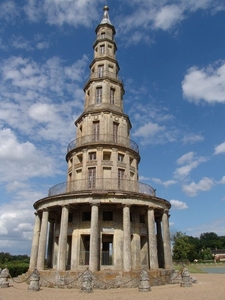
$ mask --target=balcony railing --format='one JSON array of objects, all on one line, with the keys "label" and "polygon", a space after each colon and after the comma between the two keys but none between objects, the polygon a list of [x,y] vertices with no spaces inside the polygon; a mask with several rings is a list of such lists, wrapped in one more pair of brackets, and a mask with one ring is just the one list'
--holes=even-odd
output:
[{"label": "balcony railing", "polygon": [[84,84],[84,87],[88,82],[88,81],[92,79],[93,80],[95,80],[102,79],[102,80],[106,78],[114,79],[120,81],[122,83],[123,83],[122,78],[117,74],[116,73],[105,70],[99,70],[101,71],[91,73],[89,77],[86,80]]},{"label": "balcony railing", "polygon": [[131,180],[124,179],[100,178],[93,178],[91,179],[85,179],[70,181],[58,184],[54,186],[49,189],[48,196],[53,196],[75,192],[90,191],[88,192],[94,191],[98,192],[101,191],[106,192],[110,191],[117,192],[135,192],[151,196],[155,196],[155,189],[149,185]]},{"label": "balcony railing", "polygon": [[94,45],[96,42],[97,41],[106,39],[111,40],[115,42],[115,37],[112,35],[106,33],[104,34],[97,35],[96,39],[94,41]]},{"label": "balcony railing", "polygon": [[127,147],[138,153],[139,153],[139,149],[137,144],[133,141],[131,139],[120,136],[118,136],[107,134],[95,134],[91,135],[86,135],[82,137],[76,139],[70,142],[67,148],[67,153],[76,148],[84,145],[96,143],[98,144],[99,143],[108,144],[119,145]]}]

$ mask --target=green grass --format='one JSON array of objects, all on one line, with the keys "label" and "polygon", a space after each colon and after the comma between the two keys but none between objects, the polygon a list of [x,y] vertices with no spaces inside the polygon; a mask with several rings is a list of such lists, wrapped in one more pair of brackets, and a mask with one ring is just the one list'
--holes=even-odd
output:
[{"label": "green grass", "polygon": [[[200,269],[195,265],[188,265],[186,266],[185,266],[188,270],[190,273],[207,273],[205,272]],[[182,268],[180,265],[177,265],[173,266],[174,271],[175,270],[179,270],[178,271]]]}]

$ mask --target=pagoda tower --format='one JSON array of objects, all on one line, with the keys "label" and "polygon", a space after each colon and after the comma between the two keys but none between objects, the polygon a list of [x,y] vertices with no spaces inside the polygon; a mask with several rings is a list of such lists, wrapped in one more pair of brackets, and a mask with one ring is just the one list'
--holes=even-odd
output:
[{"label": "pagoda tower", "polygon": [[109,7],[105,6],[102,20],[95,30],[96,38],[93,44],[94,58],[90,65],[90,75],[84,85],[85,100],[83,112],[75,122],[76,128],[76,138],[68,145],[66,159],[68,166],[67,181],[52,187],[49,191],[48,197],[39,200],[34,203],[36,213],[29,271],[36,268],[40,271],[46,268],[58,271],[82,271],[88,267],[93,272],[109,269],[120,272],[137,271],[144,267],[150,270],[171,269],[172,263],[168,215],[171,205],[167,200],[157,197],[152,187],[138,181],[138,165],[140,161],[140,157],[138,145],[130,139],[131,123],[129,117],[123,110],[123,97],[125,92],[122,80],[119,76],[119,65],[116,58],[117,48],[115,38],[116,31],[109,18]]}]

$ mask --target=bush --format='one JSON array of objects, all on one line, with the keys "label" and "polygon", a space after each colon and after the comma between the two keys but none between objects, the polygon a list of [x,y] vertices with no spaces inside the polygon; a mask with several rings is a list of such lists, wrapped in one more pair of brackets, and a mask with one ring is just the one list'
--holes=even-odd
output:
[{"label": "bush", "polygon": [[4,264],[0,264],[0,268],[3,269],[7,266],[8,269],[11,277],[17,277],[17,276],[27,272],[27,271],[29,267],[29,263],[25,262],[17,261],[11,261],[6,264],[8,265]]}]

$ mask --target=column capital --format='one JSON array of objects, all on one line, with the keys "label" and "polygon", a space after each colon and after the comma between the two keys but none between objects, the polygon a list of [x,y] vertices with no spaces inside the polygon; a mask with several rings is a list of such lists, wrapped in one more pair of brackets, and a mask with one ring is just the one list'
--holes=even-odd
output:
[{"label": "column capital", "polygon": [[123,209],[124,208],[126,207],[130,208],[131,206],[131,204],[122,204]]},{"label": "column capital", "polygon": [[152,209],[154,211],[155,210],[154,207],[150,206],[148,206],[147,209],[151,211]]},{"label": "column capital", "polygon": [[99,207],[100,206],[100,202],[91,202],[90,204],[91,208],[93,206],[95,206]]}]

